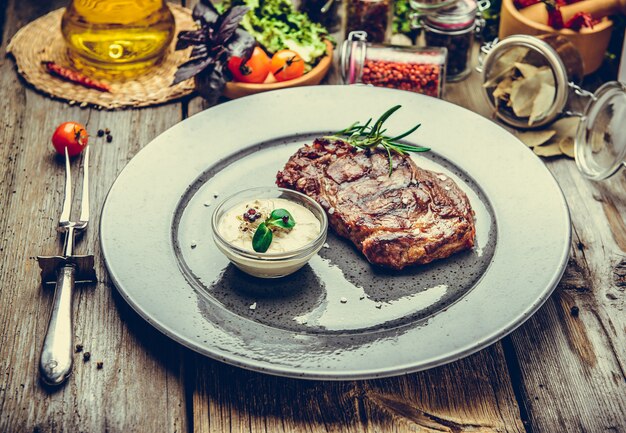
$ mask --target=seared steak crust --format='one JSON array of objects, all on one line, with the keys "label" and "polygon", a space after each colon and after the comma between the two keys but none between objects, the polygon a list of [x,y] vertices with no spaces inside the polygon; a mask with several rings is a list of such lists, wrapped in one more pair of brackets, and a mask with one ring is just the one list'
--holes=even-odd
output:
[{"label": "seared steak crust", "polygon": [[330,225],[338,234],[351,240],[371,263],[399,269],[412,264],[424,264],[473,247],[475,236],[473,212],[466,194],[447,176],[419,168],[409,156],[393,155],[393,173],[389,176],[388,158],[385,150],[361,151],[340,140],[316,139],[313,144],[302,147],[289,160],[282,171],[278,172],[276,182],[278,186],[297,190],[315,199],[327,212]]}]

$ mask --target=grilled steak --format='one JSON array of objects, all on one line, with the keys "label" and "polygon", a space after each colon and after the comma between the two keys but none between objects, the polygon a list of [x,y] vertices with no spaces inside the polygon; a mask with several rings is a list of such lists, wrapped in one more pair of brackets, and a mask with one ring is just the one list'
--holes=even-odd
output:
[{"label": "grilled steak", "polygon": [[327,212],[330,225],[338,234],[351,240],[371,263],[398,269],[414,264],[424,264],[473,247],[475,236],[473,212],[466,194],[449,177],[417,167],[410,157],[393,154],[393,172],[389,177],[389,160],[385,150],[361,151],[341,140],[333,141],[318,138],[313,144],[302,147],[289,160],[282,171],[278,172],[276,182],[278,186],[297,190],[315,199]]}]

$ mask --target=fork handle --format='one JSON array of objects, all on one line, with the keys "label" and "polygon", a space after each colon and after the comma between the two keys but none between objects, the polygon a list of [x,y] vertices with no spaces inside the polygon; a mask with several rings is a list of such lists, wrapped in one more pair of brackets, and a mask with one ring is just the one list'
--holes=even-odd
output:
[{"label": "fork handle", "polygon": [[72,302],[75,277],[75,268],[71,265],[65,265],[58,270],[53,306],[47,331],[43,344],[40,362],[40,371],[43,381],[49,385],[60,385],[66,380],[72,370],[73,340]]}]

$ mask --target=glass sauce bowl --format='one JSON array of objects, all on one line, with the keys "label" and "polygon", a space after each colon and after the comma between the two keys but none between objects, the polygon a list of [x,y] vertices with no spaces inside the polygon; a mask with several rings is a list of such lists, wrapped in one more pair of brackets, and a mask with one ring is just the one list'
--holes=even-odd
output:
[{"label": "glass sauce bowl", "polygon": [[[326,241],[328,221],[325,211],[318,203],[309,197],[296,191],[275,187],[257,187],[244,190],[234,194],[220,202],[213,213],[211,225],[214,241],[219,250],[240,270],[250,275],[261,278],[278,278],[294,273],[306,264],[322,247]],[[247,200],[278,199],[278,198],[287,200],[302,206],[311,211],[320,223],[320,231],[317,237],[306,245],[296,249],[279,253],[262,253],[246,250],[233,245],[224,239],[219,230],[219,223],[224,214],[236,206]]]}]

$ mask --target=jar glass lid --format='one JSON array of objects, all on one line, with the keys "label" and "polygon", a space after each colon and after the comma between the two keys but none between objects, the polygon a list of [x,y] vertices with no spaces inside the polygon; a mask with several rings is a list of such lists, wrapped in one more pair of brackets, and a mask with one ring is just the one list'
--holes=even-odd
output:
[{"label": "jar glass lid", "polygon": [[609,82],[600,87],[595,93],[586,107],[578,127],[575,143],[575,150],[576,162],[581,172],[590,179],[599,180],[605,179],[615,173],[624,163],[626,159],[626,86],[618,82]]},{"label": "jar glass lid", "polygon": [[478,9],[478,5],[476,0],[459,0],[447,7],[438,9],[434,11],[430,14],[425,16],[424,19],[429,25],[451,30],[465,28],[473,25],[475,20]]}]

